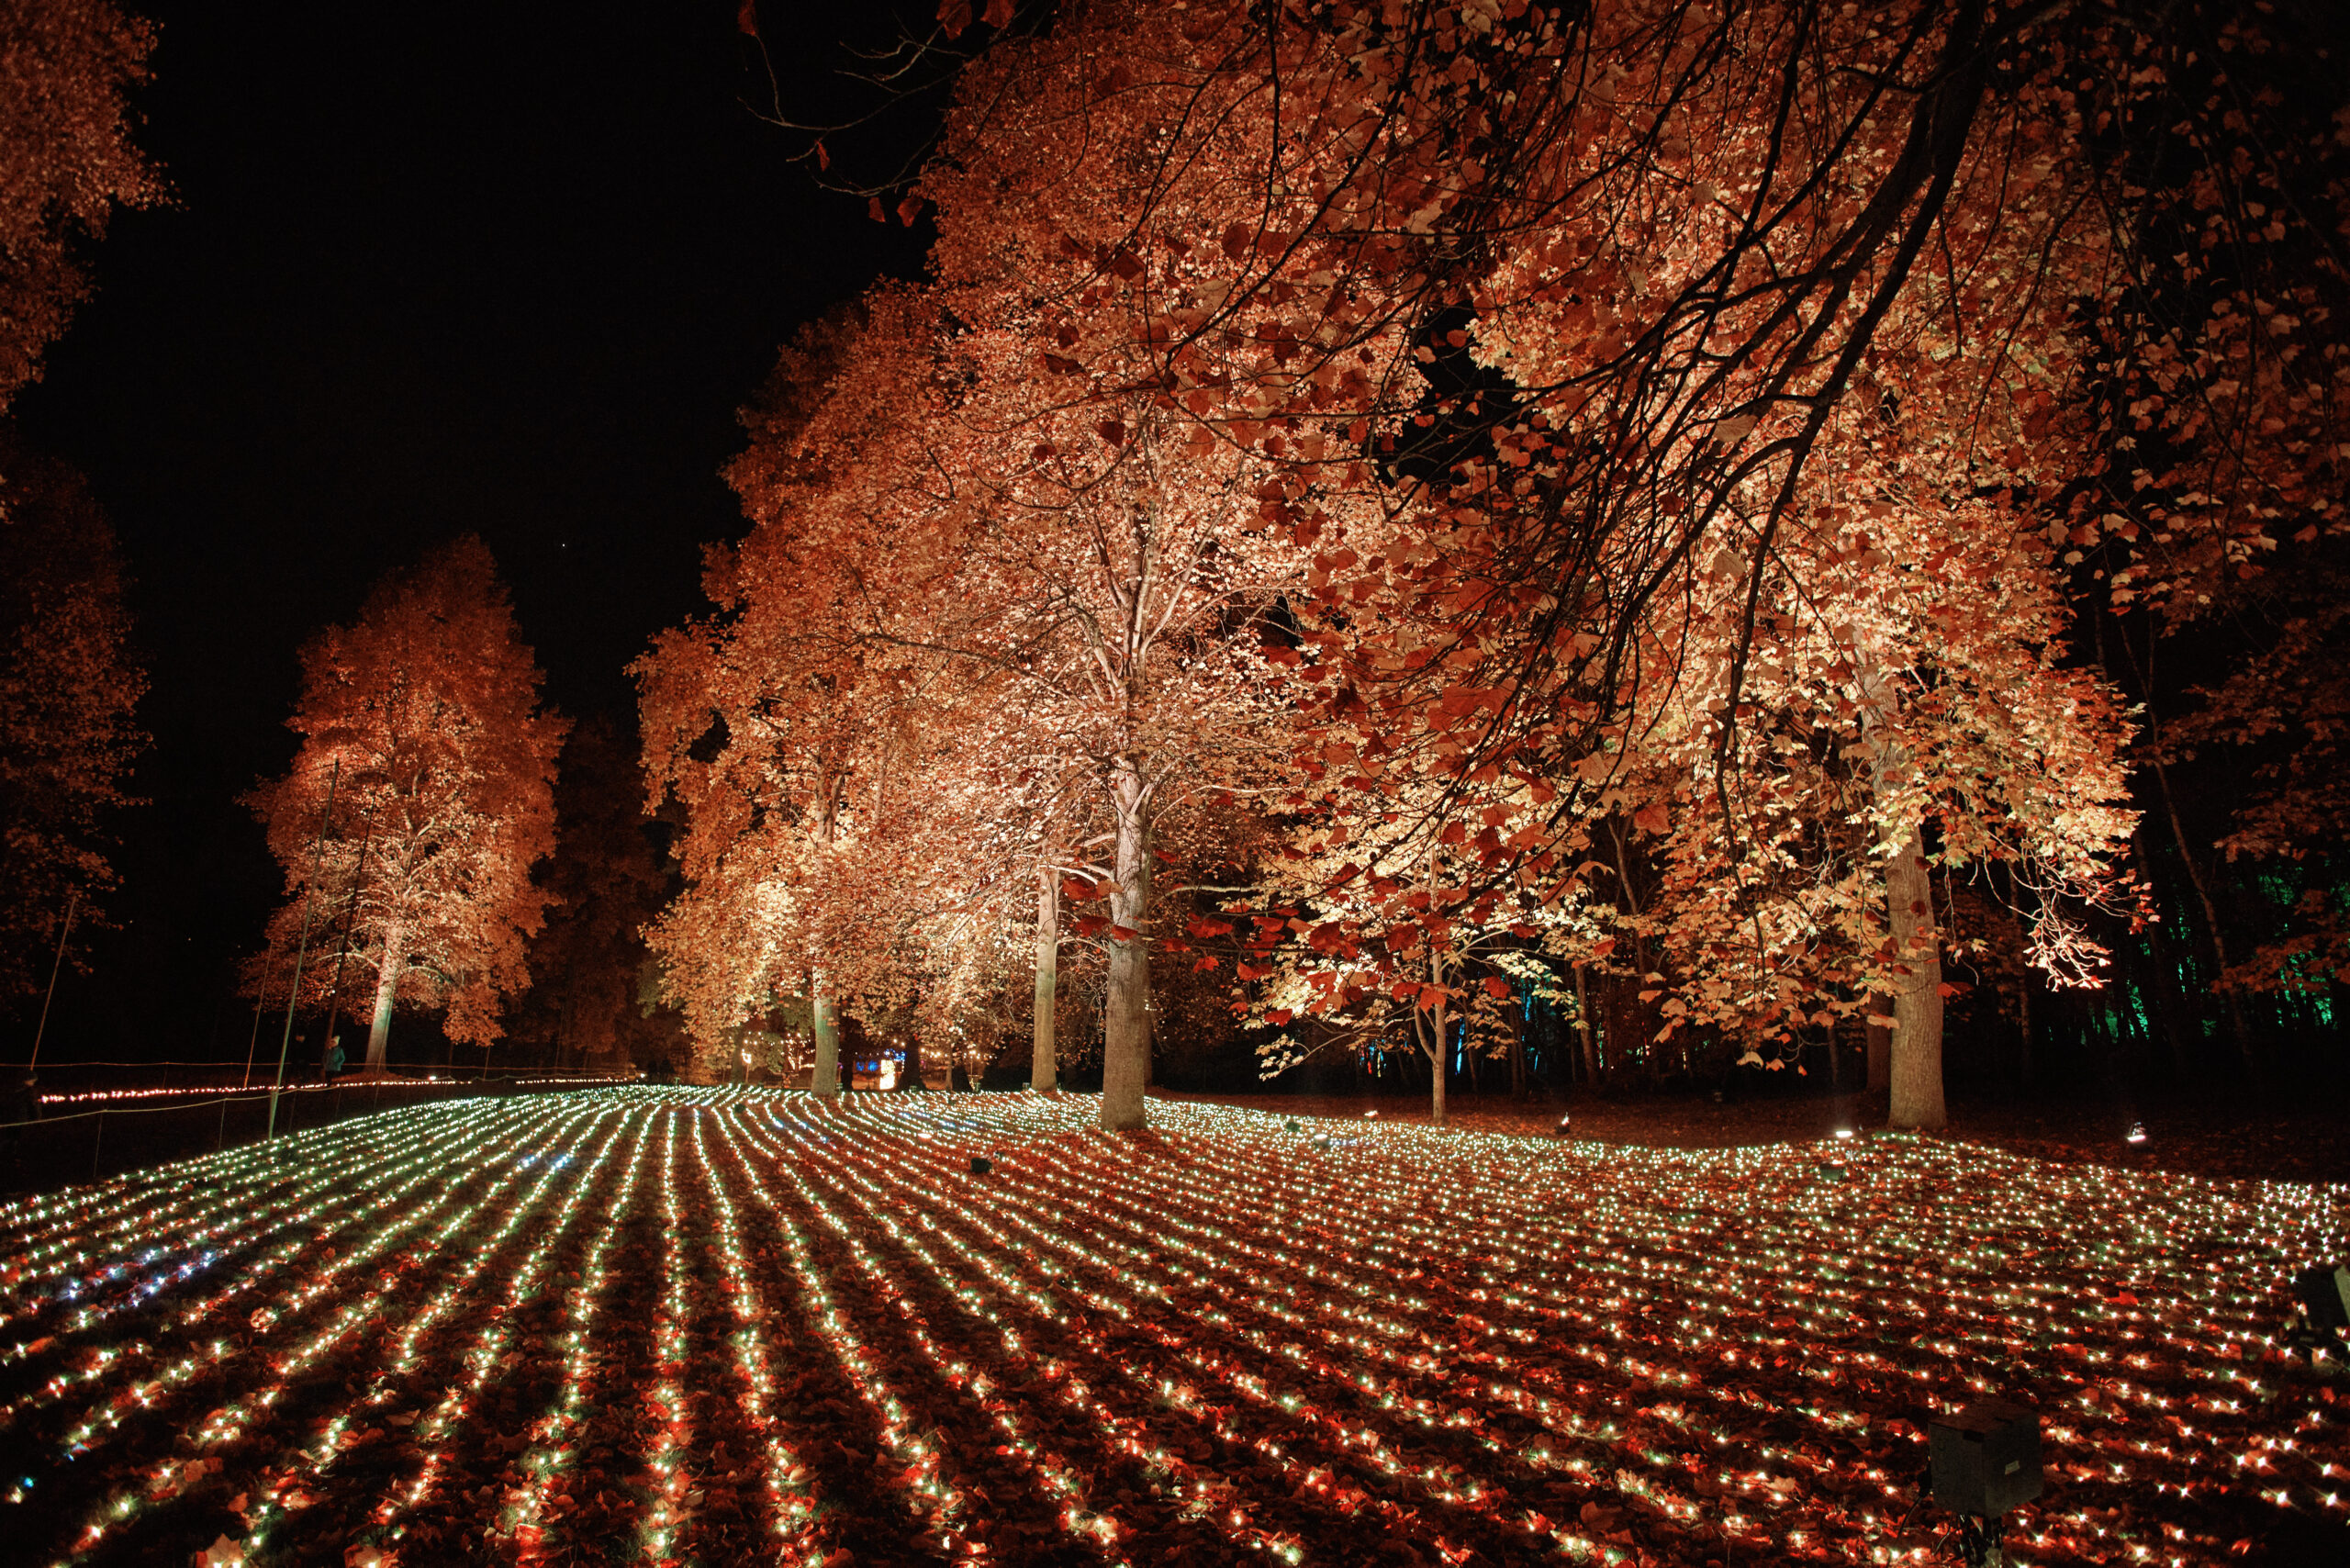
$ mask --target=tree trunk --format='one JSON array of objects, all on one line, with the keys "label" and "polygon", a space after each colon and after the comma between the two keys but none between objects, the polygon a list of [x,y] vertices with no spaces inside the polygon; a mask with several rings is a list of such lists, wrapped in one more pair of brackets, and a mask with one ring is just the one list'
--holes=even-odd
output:
[{"label": "tree trunk", "polygon": [[2026,973],[2019,986],[2019,1077],[2022,1087],[2030,1090],[2036,1082],[2036,1067],[2033,1051],[2033,1025],[2030,973]]},{"label": "tree trunk", "polygon": [[[1914,806],[1907,812],[1901,846],[1885,869],[1888,923],[1895,952],[1908,972],[1897,981],[1891,1012],[1894,1022],[1886,1050],[1886,1087],[1890,1093],[1890,1123],[1894,1127],[1938,1129],[1947,1125],[1942,1071],[1943,1011],[1941,991],[1940,939],[1930,873],[1924,860],[1921,824]],[[1885,721],[1898,697],[1874,659],[1863,655],[1859,674],[1863,698],[1862,728],[1869,753],[1873,790],[1882,807],[1910,764],[1902,745],[1881,735]],[[1876,1041],[1871,1038],[1870,1087],[1877,1088]]]},{"label": "tree trunk", "polygon": [[1055,1036],[1059,897],[1054,869],[1047,864],[1038,868],[1038,897],[1035,958],[1032,1088],[1042,1092],[1057,1088],[1057,1063]]},{"label": "tree trunk", "polygon": [[400,969],[405,959],[403,930],[393,924],[385,930],[379,980],[367,1047],[366,1068],[372,1073],[385,1070],[388,1038]]},{"label": "tree trunk", "polygon": [[1580,1040],[1587,1083],[1596,1088],[1601,1079],[1600,1044],[1593,1023],[1588,1002],[1583,965],[1576,965],[1573,969],[1577,1017],[1575,1026]]},{"label": "tree trunk", "polygon": [[1924,858],[1920,830],[1914,824],[1886,872],[1888,909],[1895,945],[1908,970],[1894,994],[1894,1025],[1890,1046],[1891,1126],[1899,1128],[1941,1129],[1946,1123],[1942,1066],[1943,1018],[1938,932],[1930,876]]},{"label": "tree trunk", "polygon": [[[1414,1029],[1420,1036],[1421,1048],[1431,1063],[1431,1126],[1440,1128],[1446,1126],[1449,1066],[1449,1009],[1440,1001],[1433,1008],[1415,1008]],[[1431,972],[1441,982],[1441,970],[1432,962]]]},{"label": "tree trunk", "polygon": [[2187,879],[2203,914],[2216,965],[2210,988],[2220,994],[2234,1043],[2248,1081],[2257,1088],[2261,1081],[2261,1070],[2237,994],[2223,985],[2229,962],[2225,938],[2215,903],[2191,848],[2168,785],[2166,769],[2156,755],[2149,758]]},{"label": "tree trunk", "polygon": [[1149,885],[1143,781],[1130,760],[1121,759],[1113,781],[1116,822],[1113,879],[1110,891],[1112,931],[1108,944],[1108,971],[1103,1022],[1103,1079],[1099,1125],[1105,1131],[1139,1129],[1146,1125],[1145,1092],[1149,1079],[1148,958],[1147,929]]},{"label": "tree trunk", "polygon": [[1866,1000],[1866,1088],[1873,1092],[1887,1092],[1891,1083],[1892,1035],[1890,1026],[1875,1022],[1877,1018],[1892,1016],[1892,998],[1882,992],[1871,992]]},{"label": "tree trunk", "polygon": [[837,1005],[826,992],[822,976],[816,976],[811,982],[811,1028],[815,1058],[811,1089],[819,1096],[835,1097],[839,1091],[839,1036]]}]

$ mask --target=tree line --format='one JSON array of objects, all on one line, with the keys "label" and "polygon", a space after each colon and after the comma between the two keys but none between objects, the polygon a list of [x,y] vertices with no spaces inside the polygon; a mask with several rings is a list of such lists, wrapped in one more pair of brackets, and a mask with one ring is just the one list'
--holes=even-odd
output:
[{"label": "tree line", "polygon": [[[1077,1054],[1099,1060],[1105,1127],[1141,1126],[1156,1035],[1244,1036],[1268,1072],[1335,1053],[1425,1059],[1438,1115],[1451,1061],[1521,1051],[1537,1009],[1562,1024],[1582,1073],[1804,1064],[1848,1047],[1898,1126],[1942,1126],[1946,1021],[2029,1078],[2065,1039],[2076,1056],[2270,1081],[2322,1063],[2350,966],[2340,871],[2344,241],[2350,223],[2337,23],[2321,9],[2143,5],[1324,3],[946,6],[920,51],[949,83],[936,144],[911,178],[860,189],[878,220],[935,225],[928,275],[874,286],[786,347],[728,470],[749,529],[706,557],[709,610],[643,656],[636,809],[665,824],[666,867],[631,832],[607,732],[558,826],[555,717],[478,543],[442,550],[308,650],[295,771],[255,793],[288,879],[263,974],[313,924],[341,945],[315,1005],[337,1006],[344,965],[372,978],[374,1055],[399,1002],[445,1009],[456,1038],[497,1038],[505,1002],[559,964],[610,1021],[655,992],[677,1009],[701,1076],[800,1048],[823,1091],[856,1025],[985,1060],[1023,1046],[1038,1088]],[[853,135],[802,127],[809,157],[830,169]]]}]

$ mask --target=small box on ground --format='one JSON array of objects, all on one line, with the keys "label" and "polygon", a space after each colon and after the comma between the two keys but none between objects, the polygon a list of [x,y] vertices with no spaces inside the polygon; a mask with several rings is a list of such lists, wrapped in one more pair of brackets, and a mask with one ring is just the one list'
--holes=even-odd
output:
[{"label": "small box on ground", "polygon": [[1929,1425],[1929,1441],[1932,1495],[1937,1504],[1956,1513],[1994,1518],[2039,1495],[2042,1488],[2038,1415],[2029,1408],[1998,1400],[1981,1400],[1954,1414],[1937,1417]]},{"label": "small box on ground", "polygon": [[2350,1266],[2328,1268],[2321,1264],[2304,1271],[2295,1277],[2295,1289],[2313,1325],[2319,1328],[2350,1327]]},{"label": "small box on ground", "polygon": [[973,1174],[988,1174],[991,1169],[991,1162],[988,1158],[981,1156],[973,1156],[970,1160],[970,1170]]}]

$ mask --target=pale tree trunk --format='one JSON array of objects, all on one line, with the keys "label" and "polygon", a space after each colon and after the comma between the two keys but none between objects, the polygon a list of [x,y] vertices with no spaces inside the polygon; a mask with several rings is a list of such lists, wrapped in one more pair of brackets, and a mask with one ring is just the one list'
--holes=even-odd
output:
[{"label": "pale tree trunk", "polygon": [[827,994],[822,974],[811,977],[811,1029],[815,1058],[811,1088],[819,1096],[834,1097],[839,1092],[839,1035],[836,1002]]},{"label": "pale tree trunk", "polygon": [[1039,1092],[1050,1092],[1057,1088],[1056,1015],[1059,896],[1053,867],[1045,864],[1038,868],[1038,893],[1033,1031],[1032,1087]]},{"label": "pale tree trunk", "polygon": [[389,1033],[400,970],[405,959],[404,942],[405,933],[397,925],[390,925],[385,930],[379,979],[367,1047],[366,1070],[374,1073],[385,1070]]},{"label": "pale tree trunk", "polygon": [[[1893,992],[1886,1086],[1890,1094],[1889,1124],[1895,1127],[1938,1129],[1946,1125],[1942,1064],[1943,1012],[1941,990],[1940,942],[1930,876],[1924,858],[1921,824],[1912,809],[1902,823],[1898,849],[1886,868],[1885,879],[1889,932],[1898,962],[1906,968]],[[1883,715],[1896,699],[1890,684],[1872,657],[1861,656],[1862,724],[1870,757],[1873,789],[1882,806],[1908,762],[1898,744],[1881,738]],[[1876,1087],[1876,1042],[1871,1038],[1871,1087]]]},{"label": "pale tree trunk", "polygon": [[1866,1088],[1871,1092],[1886,1092],[1891,1084],[1892,1035],[1890,1026],[1875,1020],[1891,1016],[1892,999],[1884,992],[1871,992],[1866,999]]},{"label": "pale tree trunk", "polygon": [[1104,1065],[1100,1126],[1108,1131],[1137,1129],[1146,1125],[1145,1092],[1149,1079],[1149,1054],[1147,909],[1149,884],[1143,779],[1130,760],[1121,759],[1113,781],[1116,818],[1113,880],[1109,893],[1111,924],[1130,935],[1111,936],[1104,1014]]},{"label": "pale tree trunk", "polygon": [[[811,1088],[818,1097],[836,1097],[840,1089],[837,1001],[829,995],[822,969],[811,969],[811,1026],[815,1058]],[[834,840],[839,805],[837,779],[826,778],[814,824],[819,851],[829,852]]]},{"label": "pale tree trunk", "polygon": [[[1449,1054],[1449,1007],[1441,999],[1432,1008],[1416,1007],[1413,1025],[1424,1055],[1427,1056],[1432,1065],[1431,1104],[1431,1124],[1439,1129],[1446,1125]],[[1445,983],[1443,964],[1432,952],[1428,962],[1431,982],[1438,985]]]},{"label": "pale tree trunk", "polygon": [[1422,1052],[1431,1063],[1431,1126],[1440,1128],[1445,1126],[1447,1114],[1448,1034],[1446,1009],[1440,1002],[1437,1007],[1415,1013],[1414,1026]]},{"label": "pale tree trunk", "polygon": [[1919,827],[1912,826],[1886,869],[1886,879],[1890,925],[1896,946],[1908,970],[1894,993],[1890,1071],[1890,1123],[1894,1127],[1938,1129],[1946,1125],[1942,1076],[1943,1010],[1938,931],[1930,883]]}]

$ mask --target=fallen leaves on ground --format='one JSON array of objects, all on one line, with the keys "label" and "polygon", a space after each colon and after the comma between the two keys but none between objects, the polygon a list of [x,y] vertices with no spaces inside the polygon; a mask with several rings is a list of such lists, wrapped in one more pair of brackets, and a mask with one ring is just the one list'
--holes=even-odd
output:
[{"label": "fallen leaves on ground", "polygon": [[2281,1340],[2290,1270],[2350,1247],[2350,1188],[2205,1182],[2037,1161],[1986,1148],[1902,1136],[1692,1152],[1284,1116],[1157,1101],[1147,1134],[1100,1135],[1085,1096],[852,1096],[635,1088],[410,1109],[0,1209],[0,1246],[18,1271],[0,1303],[0,1428],[12,1536],[49,1562],[1919,1562],[1951,1551],[1951,1519],[1924,1496],[1926,1428],[1937,1413],[1995,1394],[2041,1411],[2047,1490],[2009,1522],[2030,1563],[2296,1559],[2344,1542],[2341,1383]]}]

